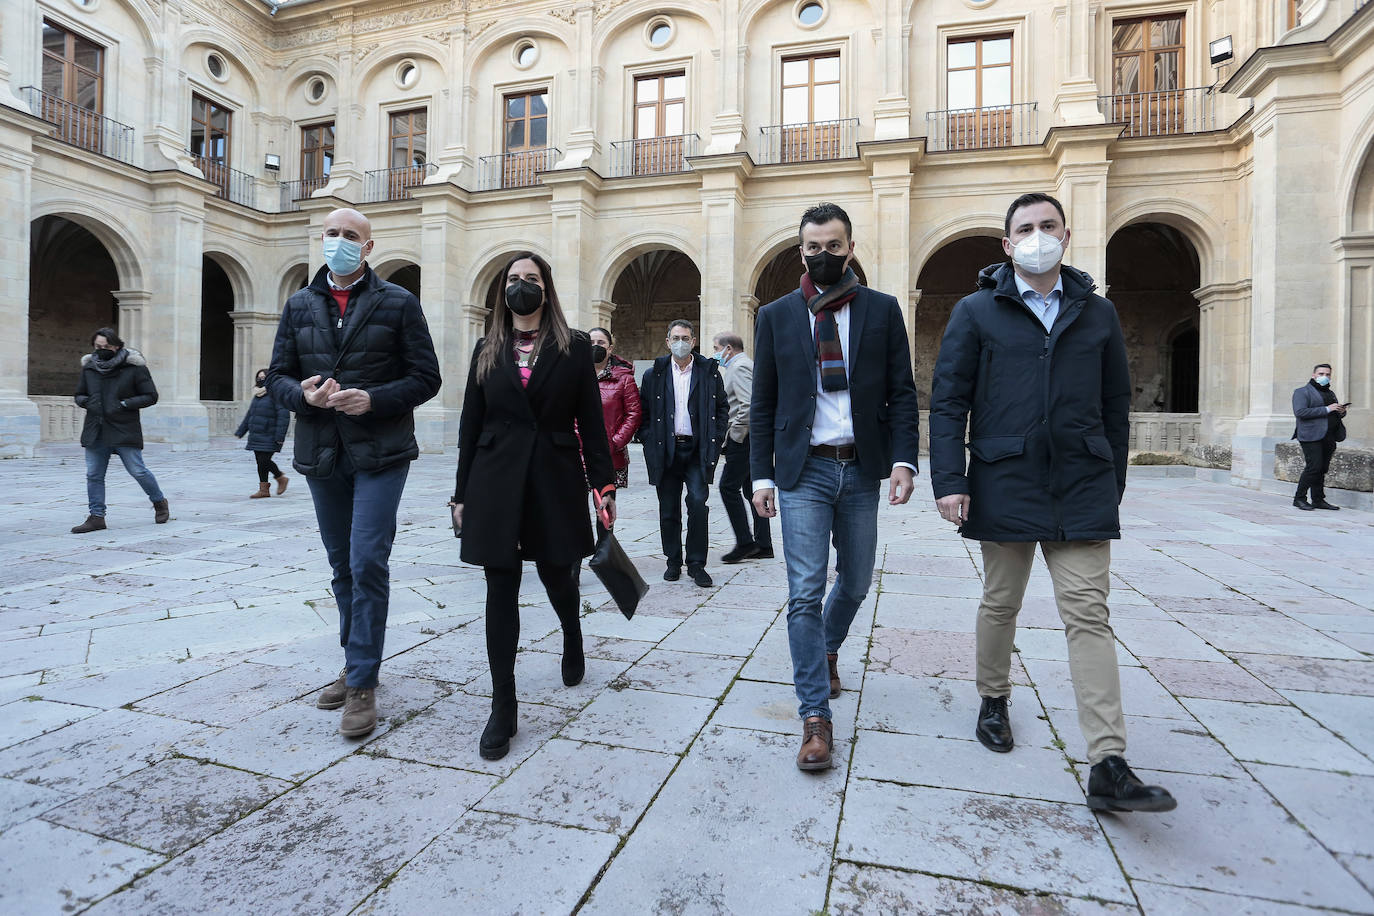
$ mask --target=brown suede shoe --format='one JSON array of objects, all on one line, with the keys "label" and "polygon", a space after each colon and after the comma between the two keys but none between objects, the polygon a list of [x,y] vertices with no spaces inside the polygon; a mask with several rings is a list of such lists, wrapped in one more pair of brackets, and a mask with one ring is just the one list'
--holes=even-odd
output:
[{"label": "brown suede shoe", "polygon": [[105,519],[101,516],[89,515],[85,522],[71,529],[71,533],[79,534],[94,531],[106,529]]},{"label": "brown suede shoe", "polygon": [[829,673],[829,687],[830,689],[829,698],[834,699],[840,696],[842,687],[837,665],[838,654],[832,654],[828,653],[827,657]]},{"label": "brown suede shoe", "polygon": [[833,740],[833,724],[822,716],[813,716],[804,720],[803,743],[797,757],[797,765],[800,770],[807,771],[825,770],[832,768]]},{"label": "brown suede shoe", "polygon": [[286,475],[282,474],[275,477],[275,480],[277,484],[276,495],[281,496],[287,488],[289,482],[289,478]]},{"label": "brown suede shoe", "polygon": [[355,688],[349,687],[347,691],[346,703],[339,730],[342,735],[353,738],[366,736],[374,730],[376,725],[376,713],[375,688]]},{"label": "brown suede shoe", "polygon": [[264,481],[259,483],[259,489],[254,493],[250,495],[250,499],[266,498],[270,497],[270,484]]},{"label": "brown suede shoe", "polygon": [[166,523],[169,519],[170,515],[168,502],[167,498],[153,503],[155,515],[155,523],[160,524]]},{"label": "brown suede shoe", "polygon": [[346,669],[340,671],[339,677],[331,684],[322,690],[317,699],[316,706],[321,709],[331,710],[342,707],[346,703],[348,689],[346,685]]}]

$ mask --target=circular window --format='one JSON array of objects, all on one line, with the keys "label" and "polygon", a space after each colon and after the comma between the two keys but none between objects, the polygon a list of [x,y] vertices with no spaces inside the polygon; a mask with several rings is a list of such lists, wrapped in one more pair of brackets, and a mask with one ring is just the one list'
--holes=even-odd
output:
[{"label": "circular window", "polygon": [[307,100],[313,103],[317,103],[323,99],[326,93],[326,84],[323,78],[317,76],[309,80],[306,87],[306,92]]},{"label": "circular window", "polygon": [[227,73],[227,66],[223,58],[217,53],[212,52],[207,55],[206,62],[206,68],[210,75],[217,80],[223,81],[226,77]]},{"label": "circular window", "polygon": [[825,17],[826,10],[822,3],[811,0],[806,0],[798,6],[796,13],[797,20],[802,26],[811,27],[819,25]]},{"label": "circular window", "polygon": [[539,51],[537,46],[532,40],[524,39],[516,43],[513,49],[513,60],[516,66],[521,69],[529,69],[539,60]]},{"label": "circular window", "polygon": [[84,10],[91,11],[97,6],[98,0],[71,0],[72,4]]},{"label": "circular window", "polygon": [[399,87],[406,89],[412,88],[418,83],[420,72],[417,64],[411,60],[403,60],[397,66],[394,72],[394,80]]},{"label": "circular window", "polygon": [[661,47],[667,44],[672,36],[672,27],[664,21],[653,25],[650,32],[650,44],[656,47]]}]

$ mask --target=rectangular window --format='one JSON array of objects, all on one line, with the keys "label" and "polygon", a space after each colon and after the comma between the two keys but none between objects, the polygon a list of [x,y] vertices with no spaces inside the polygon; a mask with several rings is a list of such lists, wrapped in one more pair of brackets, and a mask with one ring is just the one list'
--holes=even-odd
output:
[{"label": "rectangular window", "polygon": [[414,168],[422,168],[427,162],[427,109],[424,108],[391,113],[389,117],[389,164],[391,169]]},{"label": "rectangular window", "polygon": [[951,40],[947,46],[946,149],[970,149],[1006,146],[1012,143],[1012,74],[1013,70],[1012,35],[1004,34]]},{"label": "rectangular window", "polygon": [[645,175],[682,171],[686,167],[684,156],[686,73],[678,72],[636,77],[634,87],[634,132],[632,174]]},{"label": "rectangular window", "polygon": [[811,56],[787,58],[782,61],[782,124],[791,125],[838,120],[841,116],[840,77],[840,59],[838,51]]},{"label": "rectangular window", "polygon": [[1113,41],[1113,94],[1120,95],[1141,92],[1161,92],[1182,89],[1183,79],[1184,18],[1181,14],[1114,21],[1112,25]]},{"label": "rectangular window", "polygon": [[547,167],[545,151],[549,146],[548,119],[549,111],[547,90],[535,90],[503,96],[503,127],[502,187],[523,187],[535,184],[538,173]]},{"label": "rectangular window", "polygon": [[103,76],[104,50],[101,46],[44,20],[42,35],[42,94],[40,117],[58,126],[57,135],[62,141],[96,152],[103,152],[100,116],[103,106]]},{"label": "rectangular window", "polygon": [[324,184],[331,171],[334,152],[334,122],[302,127],[301,167],[299,176],[311,192]]}]

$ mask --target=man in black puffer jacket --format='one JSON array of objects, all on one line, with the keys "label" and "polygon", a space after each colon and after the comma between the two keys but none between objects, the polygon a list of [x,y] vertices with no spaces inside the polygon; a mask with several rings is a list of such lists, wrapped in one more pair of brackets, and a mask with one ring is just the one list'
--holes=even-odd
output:
[{"label": "man in black puffer jacket", "polygon": [[373,248],[369,221],[355,209],[338,209],[324,218],[323,250],[326,263],[308,286],[288,298],[277,332],[267,383],[271,396],[297,414],[293,465],[309,483],[321,534],[331,567],[345,658],[345,672],[319,695],[317,706],[326,709],[345,708],[339,731],[349,737],[363,737],[376,727],[375,696],[389,602],[389,556],[395,535],[397,510],[410,464],[420,454],[414,432],[413,410],[436,394],[441,383],[437,358],[421,306],[413,294],[376,276],[364,260]]},{"label": "man in black puffer jacket", "polygon": [[[1080,727],[1088,743],[1090,808],[1117,811],[1166,811],[1175,808],[1175,799],[1161,787],[1144,785],[1124,762],[1125,731],[1114,635],[1109,620],[1110,539],[1120,538],[1118,507],[1126,482],[1130,386],[1126,351],[1117,314],[1085,273],[1060,264],[1070,234],[1061,204],[1047,194],[1023,194],[1007,211],[1003,248],[1014,263],[993,265],[980,273],[977,291],[955,304],[935,367],[930,418],[930,464],[937,509],[967,537],[981,542],[985,583],[977,618],[977,684],[982,702],[974,735],[991,751],[1010,752],[1014,743],[1008,714],[1009,676],[1016,622],[1038,543],[1053,581],[1060,616],[1064,620]],[[967,467],[964,453],[966,426],[970,430]]]},{"label": "man in black puffer jacket", "polygon": [[80,442],[85,450],[89,512],[85,522],[71,529],[74,534],[106,529],[105,476],[111,454],[118,454],[127,470],[141,486],[153,504],[156,523],[165,523],[169,517],[169,506],[154,476],[142,460],[143,439],[139,411],[157,403],[158,395],[144,358],[137,350],[127,348],[113,328],[98,329],[92,336],[93,352],[82,357],[82,370],[75,396],[75,403],[86,411]]}]

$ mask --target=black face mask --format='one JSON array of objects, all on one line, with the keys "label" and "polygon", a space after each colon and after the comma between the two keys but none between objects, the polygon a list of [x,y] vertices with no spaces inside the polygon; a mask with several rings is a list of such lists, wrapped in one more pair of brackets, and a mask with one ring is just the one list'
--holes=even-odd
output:
[{"label": "black face mask", "polygon": [[95,349],[94,354],[95,358],[103,363],[115,357],[117,351],[102,349]]},{"label": "black face mask", "polygon": [[266,383],[266,377],[261,377],[254,382],[257,387],[264,387]]},{"label": "black face mask", "polygon": [[606,360],[608,354],[607,349],[603,346],[595,343],[591,348],[592,357],[594,362],[598,364]]},{"label": "black face mask", "polygon": [[544,300],[544,290],[539,286],[527,280],[522,279],[513,284],[509,284],[505,290],[505,300],[508,308],[515,314],[524,317],[532,314],[540,308]]},{"label": "black face mask", "polygon": [[847,254],[836,254],[826,251],[822,251],[811,255],[804,256],[807,271],[813,282],[820,286],[829,286],[838,282],[843,276]]}]

